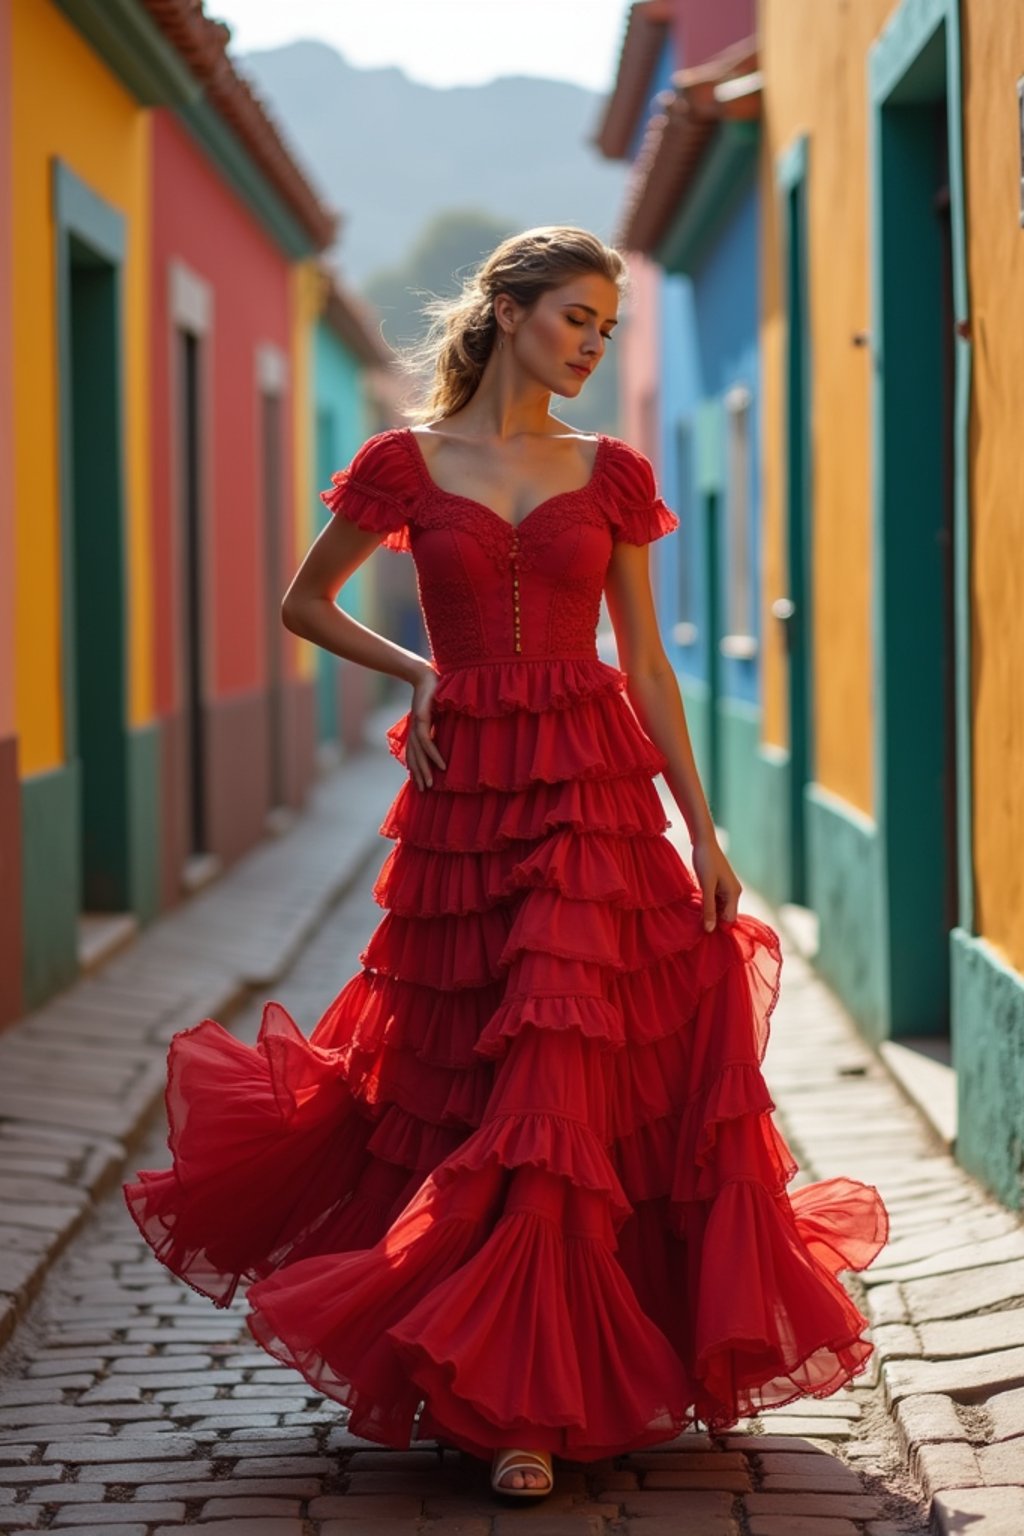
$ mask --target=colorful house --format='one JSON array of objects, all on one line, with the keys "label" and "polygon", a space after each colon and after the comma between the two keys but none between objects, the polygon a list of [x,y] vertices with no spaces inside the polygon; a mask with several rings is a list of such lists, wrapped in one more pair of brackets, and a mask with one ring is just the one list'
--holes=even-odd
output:
[{"label": "colorful house", "polygon": [[[311,445],[311,464],[316,528],[322,527],[331,516],[315,492],[330,485],[332,473],[350,460],[364,440],[379,428],[374,386],[383,378],[390,354],[364,304],[340,279],[325,272],[312,349],[314,424]],[[376,699],[375,679],[364,668],[347,665],[324,651],[316,652],[317,741],[320,752],[329,762],[339,749],[354,749],[362,743],[367,709]],[[381,590],[388,580],[387,553],[381,553],[359,568],[346,583],[343,602],[346,611],[363,623],[391,631],[382,613]]]},{"label": "colorful house", "polygon": [[185,0],[0,0],[0,76],[10,132],[1,135],[0,323],[11,343],[0,348],[0,420],[14,471],[0,494],[0,579],[15,591],[0,628],[0,826],[6,832],[0,882],[19,917],[4,937],[2,1018],[41,1001],[102,952],[253,844],[273,818],[300,804],[315,768],[316,698],[313,656],[279,624],[280,596],[314,529],[314,342],[324,288],[315,263],[337,227],[225,51],[228,30]]},{"label": "colorful house", "polygon": [[681,516],[681,530],[658,555],[658,596],[663,632],[677,669],[702,782],[737,865],[765,880],[773,866],[771,844],[753,813],[748,770],[759,735],[760,655],[759,382],[757,284],[759,225],[758,157],[760,97],[752,2],[709,9],[692,3],[632,6],[615,85],[598,142],[604,153],[633,160],[626,202],[614,239],[630,256],[635,292],[625,341],[624,402],[627,427],[658,462],[663,489]]},{"label": "colorful house", "polygon": [[[742,874],[777,902],[811,910],[817,925],[816,963],[963,1164],[1009,1205],[1020,1208],[1024,1183],[1024,907],[1021,899],[1024,751],[1017,726],[1022,658],[1019,509],[1023,502],[1014,404],[1024,345],[1022,102],[1024,16],[986,0],[871,0],[849,7],[811,0],[761,0],[749,66],[718,48],[699,58],[685,44],[686,0],[675,6],[633,6],[613,102],[647,119],[616,141],[634,159],[634,179],[621,237],[657,266],[657,366],[662,480],[692,528],[676,540],[685,568],[661,567],[661,600],[686,653],[676,658],[707,781]],[[747,655],[735,652],[730,605],[744,571],[754,579]],[[734,469],[749,483],[748,548],[737,559]],[[652,99],[657,31],[675,62],[671,95]],[[753,414],[741,448],[729,409],[741,403]],[[709,86],[716,124],[701,141]],[[749,184],[751,137],[756,131],[757,187]],[[741,100],[760,112],[729,121]]]},{"label": "colorful house", "polygon": [[[762,12],[766,112],[762,184],[772,211],[764,226],[765,546],[769,553],[769,599],[802,567],[807,589],[804,617],[788,647],[776,633],[766,669],[765,736],[777,744],[792,810],[790,886],[805,891],[820,920],[819,964],[911,1090],[925,1100],[962,1162],[1009,1204],[1020,1207],[1024,1180],[1024,905],[1021,901],[1022,745],[1016,730],[1024,639],[1019,601],[1021,479],[1013,400],[1022,354],[1021,114],[1024,16],[981,0],[879,0],[846,11],[766,0]],[[947,1063],[946,1082],[930,1087],[935,1062]]]}]

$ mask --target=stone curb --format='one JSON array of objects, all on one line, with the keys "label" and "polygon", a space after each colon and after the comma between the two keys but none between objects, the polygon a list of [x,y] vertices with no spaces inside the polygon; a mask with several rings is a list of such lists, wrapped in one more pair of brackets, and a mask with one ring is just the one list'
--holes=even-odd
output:
[{"label": "stone curb", "polygon": [[54,1263],[86,1222],[96,1202],[129,1175],[132,1152],[165,1091],[168,1042],[173,1034],[206,1018],[229,1020],[245,1001],[283,976],[326,913],[357,881],[381,844],[379,825],[386,799],[396,792],[404,772],[383,744],[384,731],[400,710],[390,703],[370,717],[367,734],[374,743],[313,787],[307,806],[287,831],[256,846],[214,883],[140,933],[134,943],[0,1035],[0,1350],[28,1311]]},{"label": "stone curb", "polygon": [[[779,1117],[805,1171],[822,1178],[844,1172],[879,1186],[891,1214],[890,1242],[872,1266],[854,1281],[856,1298],[871,1322],[870,1335],[876,1346],[870,1378],[880,1381],[884,1403],[897,1433],[906,1468],[922,1489],[936,1536],[977,1528],[988,1536],[1020,1536],[1024,1529],[1024,1224],[957,1163],[881,1055],[873,1052],[810,963],[795,953],[790,959],[809,995],[802,1012],[822,1018],[824,1042],[813,1041],[815,1059],[851,1053],[848,1118],[834,1121],[842,1107],[801,1113],[794,1076],[794,1098],[780,1093]],[[788,952],[800,943],[784,916],[765,908],[761,914],[780,931]],[[853,1096],[861,1083],[867,1087],[868,1114],[853,1111]],[[863,1125],[872,1125],[872,1140],[865,1146]]]}]

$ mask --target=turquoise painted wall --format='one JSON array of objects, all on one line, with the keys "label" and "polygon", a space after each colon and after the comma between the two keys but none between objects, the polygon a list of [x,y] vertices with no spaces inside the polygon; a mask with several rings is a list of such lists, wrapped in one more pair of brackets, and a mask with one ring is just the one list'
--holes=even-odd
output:
[{"label": "turquoise painted wall", "polygon": [[[319,531],[332,516],[319,499],[319,491],[329,486],[332,472],[347,465],[367,435],[360,365],[334,332],[322,319],[316,328],[312,353],[313,380],[311,394],[315,411],[314,429],[310,435],[315,493],[314,526]],[[338,671],[345,663],[321,649],[317,654],[317,737],[320,742],[336,741],[340,736]],[[344,609],[362,622],[368,622],[366,610],[368,587],[367,571],[364,564],[346,583],[343,599]]]}]

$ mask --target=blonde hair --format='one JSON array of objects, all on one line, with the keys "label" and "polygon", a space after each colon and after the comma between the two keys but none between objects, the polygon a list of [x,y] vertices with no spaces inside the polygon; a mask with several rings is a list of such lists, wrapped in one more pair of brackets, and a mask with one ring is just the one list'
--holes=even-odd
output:
[{"label": "blonde hair", "polygon": [[422,341],[398,354],[402,370],[431,380],[420,403],[404,413],[411,422],[424,423],[445,418],[460,409],[476,391],[499,331],[492,301],[500,294],[506,294],[527,309],[545,292],[583,274],[597,273],[614,282],[622,295],[629,279],[623,255],[587,230],[570,225],[538,226],[510,237],[497,246],[464,283],[461,292],[451,298],[433,297],[422,308],[432,320]]}]

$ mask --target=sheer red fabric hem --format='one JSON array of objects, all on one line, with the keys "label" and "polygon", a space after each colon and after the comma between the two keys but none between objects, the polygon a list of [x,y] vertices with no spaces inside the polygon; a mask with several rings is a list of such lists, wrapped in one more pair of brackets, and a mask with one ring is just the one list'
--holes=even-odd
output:
[{"label": "sheer red fabric hem", "polygon": [[[129,1210],[161,1261],[221,1306],[246,1282],[253,1337],[350,1410],[352,1432],[391,1446],[439,1433],[478,1455],[519,1440],[581,1462],[666,1440],[697,1418],[715,1428],[801,1396],[826,1396],[861,1372],[871,1352],[863,1318],[837,1275],[869,1264],[887,1239],[887,1215],[875,1188],[842,1178],[786,1190],[797,1170],[761,1071],[782,963],[775,931],[749,915],[706,934],[695,881],[667,838],[653,752],[645,751],[612,668],[567,658],[466,670],[440,686],[458,788],[400,789],[381,829],[396,839],[373,889],[385,912],[351,977],[307,1039],[280,1005],[267,1005],[255,1046],[243,1045],[211,1020],[175,1035],[169,1048],[167,1104],[173,1167],[124,1186]],[[490,764],[499,783],[467,788]]]}]

